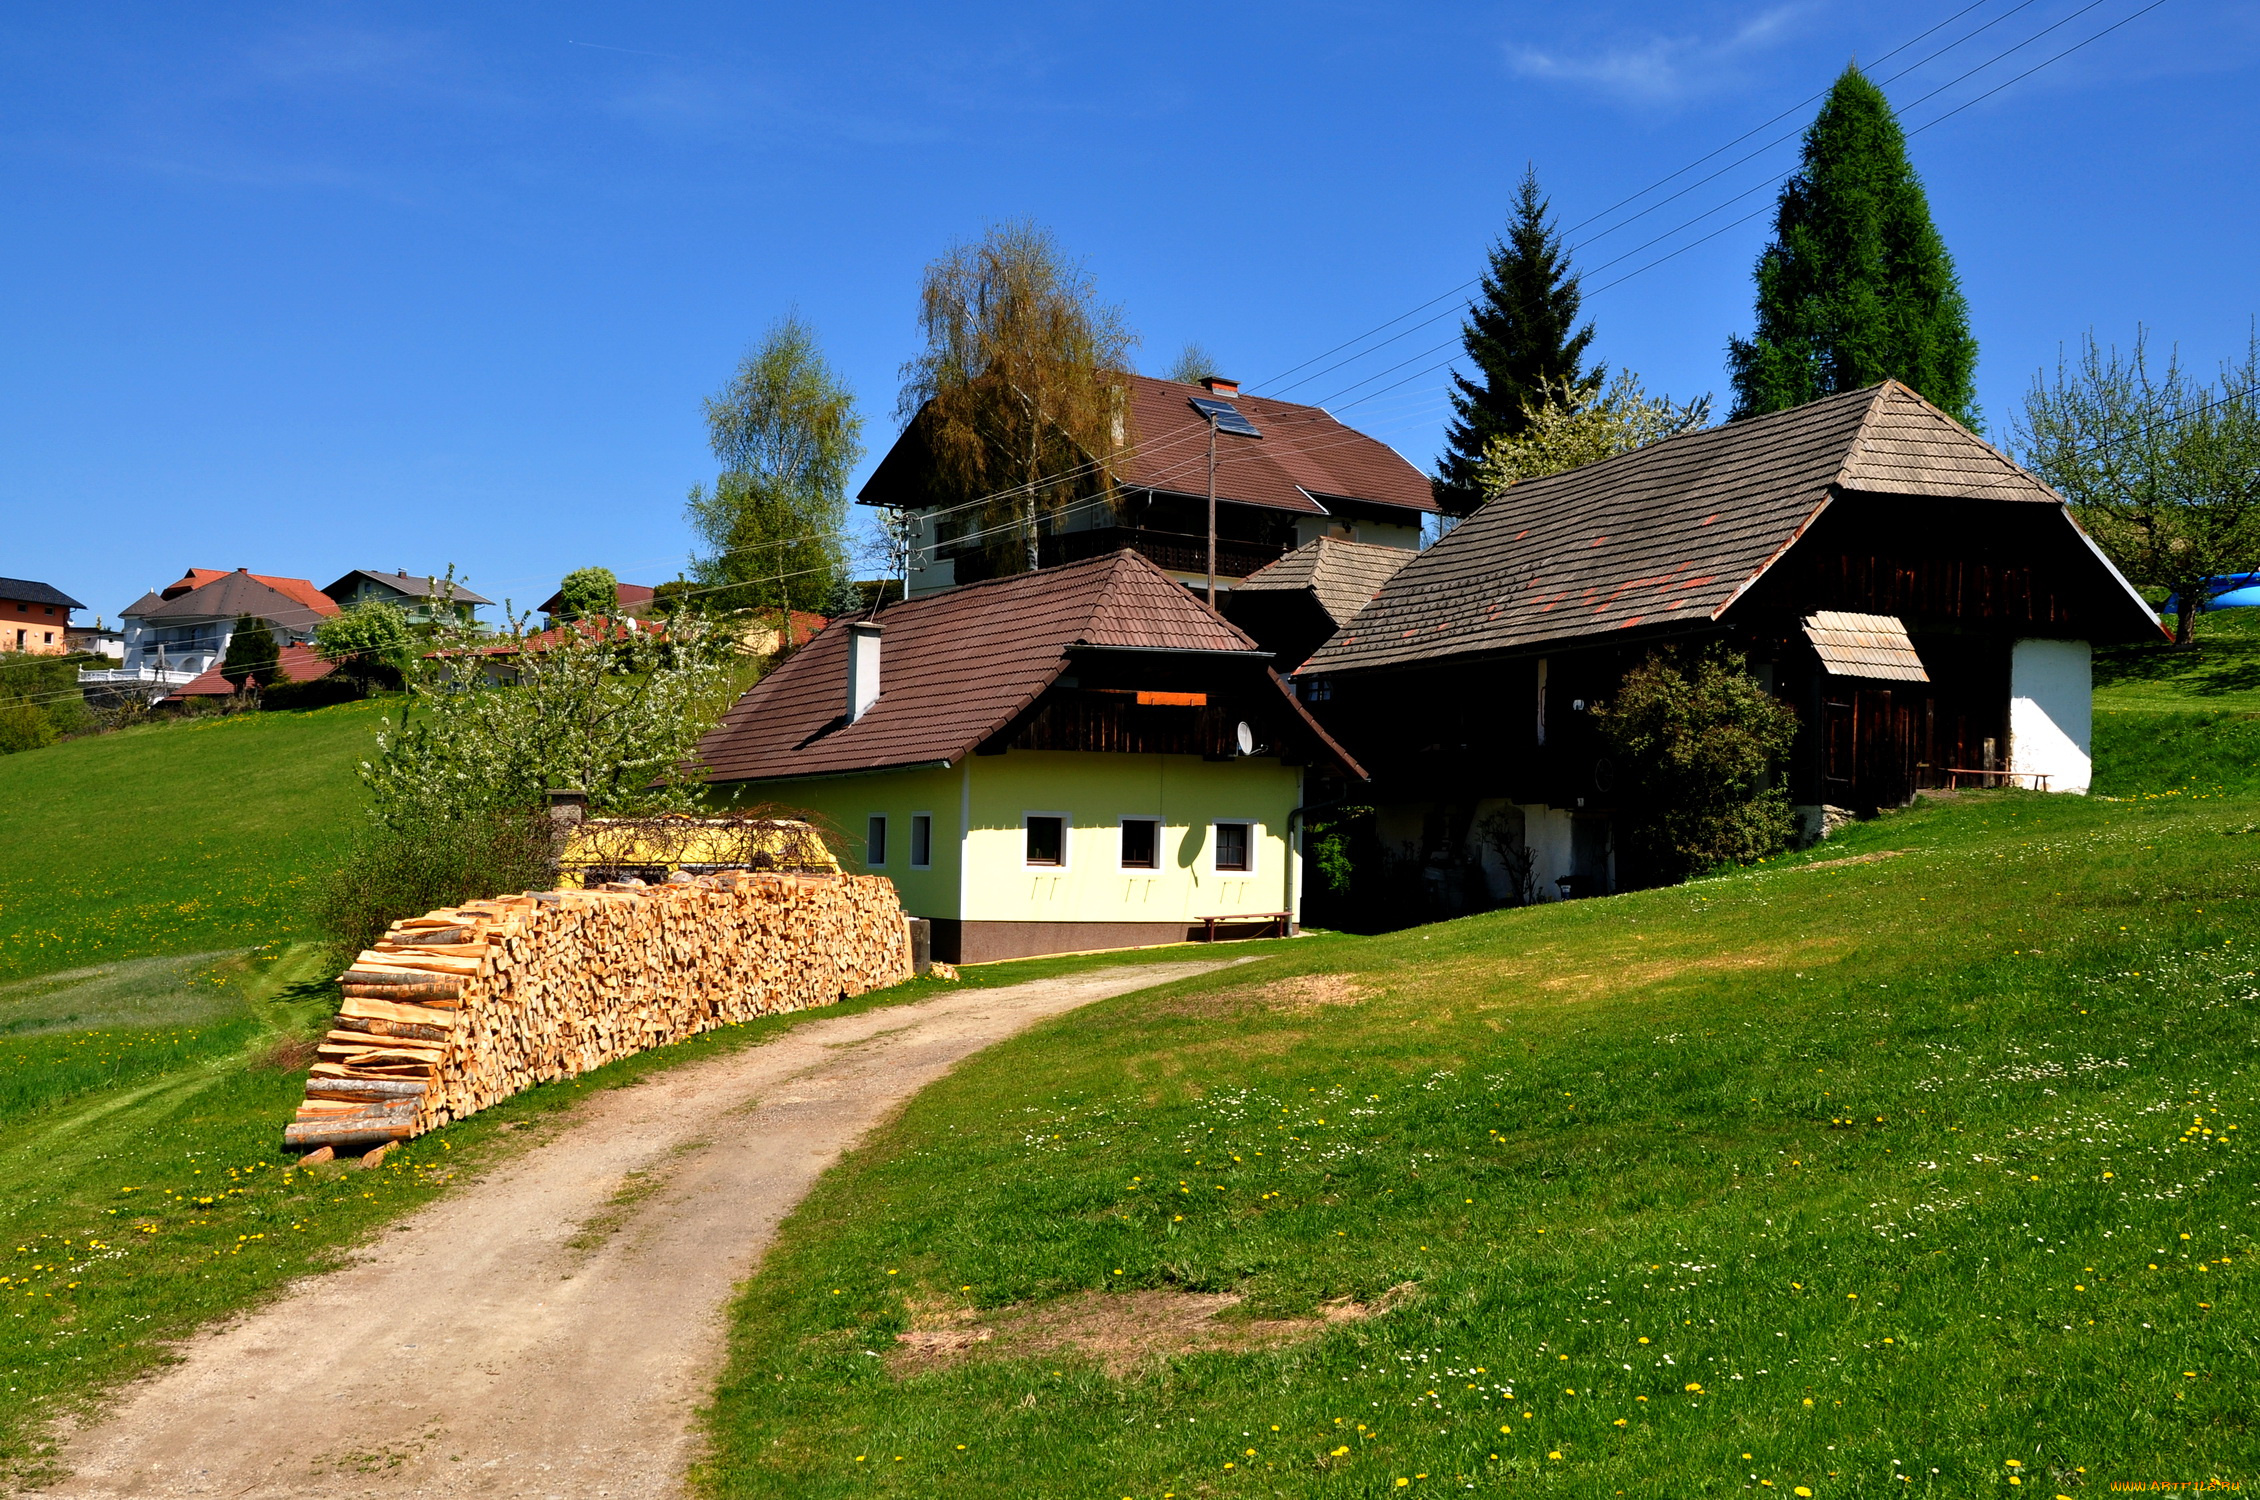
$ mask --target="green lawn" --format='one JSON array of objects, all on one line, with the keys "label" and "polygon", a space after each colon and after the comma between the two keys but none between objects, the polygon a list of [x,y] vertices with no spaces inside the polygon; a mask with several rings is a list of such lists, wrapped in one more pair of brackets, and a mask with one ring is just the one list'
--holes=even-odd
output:
[{"label": "green lawn", "polygon": [[[704,1485],[715,1494],[1378,1495],[1451,1485],[1640,1495],[1749,1494],[2087,1494],[2115,1479],[2245,1478],[2259,1445],[2238,1386],[2257,1351],[2250,1293],[2255,972],[2252,888],[2260,859],[2260,719],[2242,699],[2192,686],[2184,658],[2103,664],[2095,799],[1970,795],[1861,825],[1816,852],[1680,889],[1475,918],[1388,937],[1237,946],[1258,965],[1081,1011],[971,1061],[820,1185],[741,1302]],[[164,1358],[164,1342],[243,1308],[543,1131],[584,1092],[760,1039],[799,1017],[724,1032],[534,1093],[421,1141],[381,1173],[287,1172],[277,1138],[304,1079],[289,1048],[329,1014],[328,960],[304,937],[307,886],[350,830],[374,705],[134,731],[0,759],[0,840],[43,856],[0,883],[0,1291],[18,1334],[0,1342],[0,1474],[40,1474],[47,1423]],[[1222,1320],[1303,1319],[1342,1297],[1392,1309],[1237,1352],[1155,1352],[1106,1358],[1014,1339],[1029,1314],[1151,1313],[1188,1290],[1244,1297]],[[897,1377],[886,1363],[898,1330],[988,1324],[999,1334],[968,1363]],[[967,981],[993,984],[1147,955],[984,966]],[[932,991],[924,981],[856,1003],[894,1004]]]},{"label": "green lawn", "polygon": [[[1861,826],[1816,852],[1673,890],[1483,916],[1377,939],[1316,939],[1241,972],[1096,1005],[983,1054],[911,1103],[896,1129],[823,1180],[736,1308],[731,1368],[709,1418],[717,1450],[702,1482],[715,1495],[1367,1496],[1448,1489],[1642,1495],[2103,1494],[2110,1479],[2260,1478],[2250,1379],[2260,1347],[2252,1265],[2260,1086],[2253,1073],[2260,801],[2196,794],[2114,802],[2001,792],[1930,804]],[[1030,1310],[1140,1343],[1139,1323],[1183,1293],[1242,1296],[1224,1319],[1316,1320],[1338,1298],[1382,1306],[1394,1287],[1402,1305],[1367,1321],[1319,1324],[1273,1348],[1195,1352],[1155,1335],[1144,1363],[1030,1339]],[[890,1371],[898,1332],[990,1327],[997,1336],[956,1367]]]},{"label": "green lawn", "polygon": [[2191,648],[2151,645],[2105,649],[2096,653],[2096,705],[2099,711],[2142,710],[2192,711],[2225,710],[2260,713],[2260,609],[2238,608],[2199,616]]},{"label": "green lawn", "polygon": [[233,716],[138,728],[0,758],[0,980],[84,968],[117,960],[241,948],[307,933],[314,883],[357,824],[362,798],[354,767],[370,751],[382,704],[358,703],[307,712]]}]

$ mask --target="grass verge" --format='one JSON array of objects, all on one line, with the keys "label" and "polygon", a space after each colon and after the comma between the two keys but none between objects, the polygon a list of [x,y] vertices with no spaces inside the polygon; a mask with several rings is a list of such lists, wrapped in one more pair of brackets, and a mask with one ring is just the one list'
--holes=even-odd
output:
[{"label": "grass verge", "polygon": [[[2253,1300],[2255,930],[2251,799],[2059,799],[2008,792],[1933,803],[1859,827],[1814,853],[1670,890],[1483,916],[1374,940],[1315,939],[1250,968],[1091,1006],[986,1052],[917,1098],[890,1134],[831,1173],[792,1219],[735,1311],[731,1366],[711,1412],[706,1491],[719,1496],[1010,1493],[1056,1496],[1370,1496],[1446,1488],[1644,1495],[2086,1494],[2117,1480],[2249,1478],[2257,1442],[2245,1386],[2260,1340]],[[1285,1340],[1188,1339],[1184,1320],[1148,1314],[1187,1295],[1240,1297],[1218,1326],[1304,1327]],[[958,1331],[961,1356],[904,1366],[898,1336]],[[1108,1325],[1111,1331],[1032,1344],[1013,1329]],[[1382,1306],[1397,1288],[1394,1312],[1329,1325],[1328,1305]]]}]

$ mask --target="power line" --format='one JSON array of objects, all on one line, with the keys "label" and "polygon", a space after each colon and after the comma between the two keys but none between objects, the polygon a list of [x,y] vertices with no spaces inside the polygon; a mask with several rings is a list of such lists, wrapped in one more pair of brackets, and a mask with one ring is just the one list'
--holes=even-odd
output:
[{"label": "power line", "polygon": [[[1794,138],[1802,133],[1802,128],[1777,137],[1752,151],[1742,156],[1666,198],[1615,224],[1584,241],[1568,246],[1567,251],[1571,253],[1586,249],[1605,236],[1625,227],[1658,208],[1681,197],[1714,180],[1737,167]],[[1589,275],[1605,270],[1626,260],[1686,229],[1742,199],[1776,185],[1794,173],[1792,172],[1764,180],[1701,212],[1683,221],[1640,245],[1621,253],[1609,260],[1589,269],[1583,273]],[[2036,41],[2073,20],[2104,3],[2104,0],[2088,0],[2087,4],[2023,39],[2012,46],[1996,54],[1924,95],[1912,101],[1902,108],[1912,109],[1964,81],[1975,74],[1981,72]],[[1387,345],[1421,328],[1448,317],[1458,316],[1458,309],[1449,309],[1443,312],[1436,313],[1400,331],[1389,338],[1356,354],[1303,377],[1278,389],[1287,390],[1292,389],[1331,371],[1365,358]],[[1995,24],[2024,9],[2036,0],[2023,0],[2020,4],[1984,26],[1976,29],[1954,43],[1931,54],[1897,73],[1888,76],[1878,81],[1878,87],[1894,82],[1949,51],[1953,50]],[[1434,298],[1412,311],[1417,312],[1433,306],[1439,302],[1480,283],[1481,277],[1467,282],[1438,298]],[[1615,282],[1591,290],[1596,295],[1612,286],[1620,284],[1626,278],[1620,278]],[[1588,216],[1588,218],[1564,233],[1568,233],[1602,215]],[[2123,25],[2145,12],[2139,11],[2116,24]],[[1999,87],[2007,87],[2006,83],[1977,97],[1980,98],[1987,97],[1993,92],[1998,92]],[[1811,103],[1810,99],[1784,113],[1794,113],[1796,109],[1802,109],[1805,103]],[[1391,324],[1381,325],[1386,327],[1413,314],[1401,314],[1398,319],[1391,320]],[[1640,194],[1632,195],[1636,198],[1653,189],[1653,188],[1642,189]],[[1321,398],[1317,404],[1323,405],[1333,397]],[[2164,3],[2164,0],[2154,0],[2154,4],[2144,9],[2155,8],[2156,4]],[[1360,335],[1358,339],[1352,339],[1349,343],[1356,343],[1369,335]],[[1364,381],[1354,383],[1345,389],[1354,389]],[[1522,307],[1515,310],[1519,312],[1528,312],[1530,308]],[[2098,37],[2117,27],[2115,26],[2097,34]],[[2029,76],[2031,71],[2038,71],[2037,67],[2018,77]],[[1828,91],[1824,91],[1812,98],[1824,97]],[[1747,139],[1749,134],[1755,134],[1755,130],[1738,139]],[[1603,214],[1615,211],[1611,210],[1603,210]],[[1400,366],[1391,366],[1391,369],[1402,368]],[[2007,82],[2012,83],[2019,80],[2012,79]],[[2044,67],[2048,64],[2044,62],[2039,67]],[[1423,357],[1415,355],[1414,360]],[[1784,116],[1776,116],[1776,121]],[[1894,109],[1895,115],[1901,112]],[[2097,38],[2091,36],[2090,42]],[[1969,103],[1974,103],[1978,101],[1974,99]],[[1715,151],[1709,155],[1719,154]],[[2066,51],[2077,50],[2077,47]],[[1689,169],[1683,167],[1682,172]],[[1967,14],[1966,10],[1960,14]],[[1708,156],[1702,160],[1709,160]],[[2059,57],[2067,54],[2058,54]],[[1769,120],[1768,124],[1775,123]],[[1348,347],[1345,345],[1336,347]],[[2083,42],[2082,46],[2088,44]],[[1633,200],[1622,200],[1628,202]],[[1758,129],[1766,128],[1762,126]]]},{"label": "power line", "polygon": [[[2150,0],[2149,4],[1931,120],[1905,132],[1908,138],[1918,135],[1958,113],[2078,51],[2168,2],[2164,0]],[[2091,0],[2088,5],[1960,75],[1904,106],[1910,110],[2009,56],[2078,15],[2096,7],[2103,0]],[[1609,290],[1730,230],[1765,214],[1765,208],[1722,226],[1596,288],[1594,294]],[[1762,181],[1609,262],[1602,269],[1650,247],[1742,199],[1774,186],[1791,174],[1784,174],[1783,178]],[[1457,336],[1319,399],[1316,404],[1324,406],[1370,382],[1458,345],[1461,341]],[[1405,377],[1399,385],[1445,369],[1457,362],[1457,354],[1440,363]]]}]

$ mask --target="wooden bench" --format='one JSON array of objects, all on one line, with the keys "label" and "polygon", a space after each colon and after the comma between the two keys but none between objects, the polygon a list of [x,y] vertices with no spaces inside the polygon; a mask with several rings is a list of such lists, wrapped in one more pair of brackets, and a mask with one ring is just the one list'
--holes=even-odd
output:
[{"label": "wooden bench", "polygon": [[2049,773],[2041,773],[2005,770],[1988,770],[1969,768],[1947,768],[1946,773],[1949,778],[1949,789],[1959,789],[1963,783],[1962,778],[1971,778],[1974,785],[1982,787],[2003,785],[2005,781],[2030,779],[2033,790],[2044,792],[2048,790]]},{"label": "wooden bench", "polygon": [[1280,937],[1290,936],[1289,927],[1293,913],[1286,911],[1264,913],[1253,913],[1207,916],[1197,919],[1204,924],[1204,942],[1218,942],[1217,926],[1224,923],[1260,923],[1262,928],[1255,936],[1268,935],[1269,929],[1276,926]]}]

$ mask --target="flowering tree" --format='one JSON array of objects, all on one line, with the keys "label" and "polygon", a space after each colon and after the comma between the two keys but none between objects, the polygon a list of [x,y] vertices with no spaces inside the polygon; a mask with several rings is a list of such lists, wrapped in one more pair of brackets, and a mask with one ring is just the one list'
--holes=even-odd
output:
[{"label": "flowering tree", "polygon": [[734,641],[700,617],[685,612],[663,626],[599,617],[529,635],[520,619],[501,640],[449,628],[408,670],[409,704],[397,723],[388,717],[378,735],[378,756],[360,767],[377,823],[405,828],[468,814],[537,808],[552,787],[583,791],[593,811],[646,811],[689,806],[697,741],[727,707],[736,681]]},{"label": "flowering tree", "polygon": [[1545,382],[1543,404],[1525,406],[1522,430],[1491,439],[1477,467],[1477,480],[1485,498],[1494,498],[1515,483],[1566,471],[1706,426],[1712,405],[1708,396],[1683,404],[1647,396],[1638,378],[1624,369],[1604,388],[1600,380]]}]

